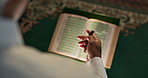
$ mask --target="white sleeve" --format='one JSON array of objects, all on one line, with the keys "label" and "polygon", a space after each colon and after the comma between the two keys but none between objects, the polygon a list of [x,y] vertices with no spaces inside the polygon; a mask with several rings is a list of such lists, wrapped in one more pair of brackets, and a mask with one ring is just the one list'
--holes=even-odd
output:
[{"label": "white sleeve", "polygon": [[95,57],[91,59],[90,59],[88,63],[87,63],[93,70],[96,77],[97,78],[108,78],[104,67],[102,59],[99,57]]},{"label": "white sleeve", "polygon": [[0,49],[8,47],[12,45],[18,45],[23,44],[23,42],[21,34],[19,30],[19,28],[16,21],[10,20],[12,19],[4,18],[0,17]]}]

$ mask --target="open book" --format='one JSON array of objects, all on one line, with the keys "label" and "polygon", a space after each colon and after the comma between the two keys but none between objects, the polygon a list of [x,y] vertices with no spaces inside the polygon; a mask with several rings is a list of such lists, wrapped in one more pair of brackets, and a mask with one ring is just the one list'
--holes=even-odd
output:
[{"label": "open book", "polygon": [[77,15],[64,13],[62,14],[61,14],[59,19],[50,44],[48,51],[56,53],[67,56],[77,59],[85,61],[86,55],[83,51],[84,50],[80,49],[78,44],[79,40],[77,38],[78,35],[87,35],[86,30],[94,30],[97,37],[99,37],[101,41],[102,45],[102,58],[104,63],[104,67],[109,68],[111,67],[113,56],[114,54],[117,41],[120,29],[120,27],[113,24],[112,24],[95,19],[89,19],[85,17]]}]

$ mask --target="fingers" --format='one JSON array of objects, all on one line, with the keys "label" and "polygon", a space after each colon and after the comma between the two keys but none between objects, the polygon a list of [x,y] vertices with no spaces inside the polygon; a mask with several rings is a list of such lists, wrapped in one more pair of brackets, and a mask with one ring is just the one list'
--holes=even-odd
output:
[{"label": "fingers", "polygon": [[[99,38],[94,34],[94,32],[92,36],[97,40]],[[90,30],[86,30],[87,33],[89,34],[91,31]]]},{"label": "fingers", "polygon": [[80,48],[84,50],[86,49],[86,45],[80,45]]},{"label": "fingers", "polygon": [[[78,39],[83,40],[77,43],[81,46],[79,47],[84,50],[85,53],[89,44],[90,47],[90,43],[99,41],[99,40],[95,34],[93,32],[93,35],[87,36],[81,35],[83,36],[77,36]],[[88,30],[85,31],[89,34],[91,32]]]},{"label": "fingers", "polygon": [[94,40],[98,39],[92,35],[93,36],[77,36],[78,39],[83,40],[90,40],[91,38],[91,41]]},{"label": "fingers", "polygon": [[[78,44],[79,44],[81,49],[83,49],[85,53],[86,52],[87,53],[87,56],[86,56],[86,62],[88,62],[90,58],[93,58],[94,57],[93,52],[96,52],[97,53],[99,51],[101,52],[100,50],[102,49],[98,48],[99,47],[101,46],[101,43],[98,37],[94,33],[88,36],[84,36],[83,34],[82,36],[77,36],[78,39],[82,40],[82,41],[78,42]],[[89,34],[90,32],[89,30],[86,30],[86,32]],[[99,55],[95,55],[95,56],[98,56],[101,57]],[[100,49],[98,50],[98,49]],[[96,47],[97,47],[97,48]]]},{"label": "fingers", "polygon": [[91,32],[88,30],[85,31],[89,34]]},{"label": "fingers", "polygon": [[[89,40],[89,36],[85,36],[81,35],[83,36],[77,36],[78,39],[83,40]],[[97,39],[97,37],[93,32],[93,35],[91,35],[95,38],[93,39]],[[88,30],[85,31],[89,34],[91,32]]]},{"label": "fingers", "polygon": [[88,43],[88,40],[86,40],[78,42],[78,44],[85,45]]},{"label": "fingers", "polygon": [[85,41],[81,41],[77,43],[80,44],[80,48],[84,50],[86,50],[88,42],[88,40],[83,40]]},{"label": "fingers", "polygon": [[83,40],[88,40],[88,36],[77,36],[78,39]]}]

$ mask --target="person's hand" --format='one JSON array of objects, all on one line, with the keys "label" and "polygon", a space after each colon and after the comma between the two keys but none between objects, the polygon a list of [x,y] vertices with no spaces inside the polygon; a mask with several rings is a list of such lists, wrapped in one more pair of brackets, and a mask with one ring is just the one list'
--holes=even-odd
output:
[{"label": "person's hand", "polygon": [[[87,54],[86,59],[87,63],[91,58],[98,57],[102,58],[101,57],[101,42],[99,38],[94,34],[91,36],[77,36],[78,39],[83,40],[77,43],[80,44],[80,48],[82,48]],[[91,32],[88,30],[85,31],[89,34]]]}]

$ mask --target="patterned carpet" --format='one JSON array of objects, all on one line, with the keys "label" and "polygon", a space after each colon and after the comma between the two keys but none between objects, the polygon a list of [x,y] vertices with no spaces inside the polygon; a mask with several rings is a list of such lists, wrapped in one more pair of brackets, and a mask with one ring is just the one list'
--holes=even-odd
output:
[{"label": "patterned carpet", "polygon": [[83,1],[87,1],[92,2],[98,4],[103,4],[108,6],[111,5],[109,6],[114,6],[114,7],[126,10],[134,11],[140,13],[148,14],[148,0],[81,0]]},{"label": "patterned carpet", "polygon": [[[148,1],[144,0],[142,0],[142,3],[138,5],[139,4],[135,2],[139,0],[127,0],[129,1],[121,0],[92,0],[71,0],[32,0],[28,5],[28,6],[25,12],[24,16],[20,21],[20,23],[21,29],[24,34],[28,31],[31,30],[32,27],[36,25],[34,24],[38,24],[38,21],[48,17],[48,16],[52,16],[52,18],[58,17],[59,15],[62,11],[64,7],[66,7],[83,10],[84,11],[96,13],[100,13],[114,17],[121,19],[120,26],[122,27],[120,31],[125,33],[124,36],[128,36],[135,33],[136,29],[142,25],[143,24],[148,23],[148,21],[147,6],[146,6]],[[109,4],[111,4],[117,7],[119,7],[122,9],[117,8],[113,8],[109,7]],[[130,9],[135,9],[136,7],[136,11],[127,11]],[[125,8],[128,7],[128,10],[124,10],[123,8]],[[130,1],[134,1],[135,3],[130,2]],[[139,7],[143,7],[141,8],[137,8],[137,6]],[[103,5],[101,5],[104,3],[107,3]],[[99,3],[103,3],[101,4]],[[119,5],[121,6],[118,6]]]}]

